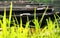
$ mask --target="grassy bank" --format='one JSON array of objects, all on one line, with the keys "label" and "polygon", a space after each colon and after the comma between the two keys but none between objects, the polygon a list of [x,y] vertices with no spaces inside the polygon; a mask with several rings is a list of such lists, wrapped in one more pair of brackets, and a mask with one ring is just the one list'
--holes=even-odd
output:
[{"label": "grassy bank", "polygon": [[[10,13],[9,18],[6,18],[6,8],[4,8],[4,15],[2,21],[0,18],[0,25],[1,29],[0,34],[0,38],[60,38],[60,29],[59,25],[58,20],[60,20],[60,18],[57,14],[58,19],[57,20],[56,15],[54,15],[55,19],[54,18],[54,23],[51,19],[51,18],[46,19],[47,24],[42,30],[40,27],[45,14],[46,14],[46,12],[48,8],[48,6],[42,16],[42,17],[39,22],[38,19],[36,16],[36,9],[34,9],[34,20],[31,21],[35,24],[35,29],[33,30],[30,29],[29,24],[30,22],[28,17],[27,16],[27,21],[24,29],[22,26],[23,25],[22,21],[22,17],[20,17],[20,25],[19,23],[18,25],[17,17],[15,21],[13,17],[13,23],[14,21],[13,25],[15,26],[10,27],[12,14],[12,3],[11,1],[10,9]],[[15,23],[16,21],[17,23]],[[17,27],[16,28],[16,26],[17,26]]]}]

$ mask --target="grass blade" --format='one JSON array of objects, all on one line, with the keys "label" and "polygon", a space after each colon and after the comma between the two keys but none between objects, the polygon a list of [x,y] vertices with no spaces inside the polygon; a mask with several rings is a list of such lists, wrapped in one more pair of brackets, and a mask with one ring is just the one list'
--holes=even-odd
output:
[{"label": "grass blade", "polygon": [[10,9],[9,20],[9,28],[10,26],[12,14],[12,3],[11,1]]}]

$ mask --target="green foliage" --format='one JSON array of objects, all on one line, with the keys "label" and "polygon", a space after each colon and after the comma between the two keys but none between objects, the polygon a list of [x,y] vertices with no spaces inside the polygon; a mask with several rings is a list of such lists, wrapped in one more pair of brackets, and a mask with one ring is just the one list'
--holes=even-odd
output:
[{"label": "green foliage", "polygon": [[[58,20],[60,20],[60,17],[57,15],[54,15],[55,19],[54,18],[54,22],[50,19],[52,18],[46,19],[47,23],[47,27],[46,25],[42,30],[40,27],[45,14],[46,14],[46,11],[48,7],[46,9],[42,16],[41,20],[40,21],[39,23],[38,18],[36,18],[36,7],[34,10],[34,19],[32,21],[35,25],[35,26],[34,30],[30,29],[29,24],[30,22],[28,17],[27,16],[27,21],[24,29],[22,26],[23,25],[22,21],[22,17],[20,17],[20,23],[19,25],[16,17],[15,16],[15,21],[13,17],[13,23],[14,21],[13,25],[15,26],[10,27],[12,14],[12,3],[11,1],[10,12],[9,18],[6,18],[6,7],[4,10],[4,15],[2,21],[0,18],[0,23],[1,29],[0,34],[0,38],[60,38],[60,29],[59,25]],[[58,16],[59,18],[57,20],[56,16]],[[17,24],[15,22],[16,20]],[[7,27],[7,25],[8,25],[8,26]],[[16,26],[17,26],[17,27],[16,28]],[[31,32],[31,30],[32,30],[32,31]]]}]

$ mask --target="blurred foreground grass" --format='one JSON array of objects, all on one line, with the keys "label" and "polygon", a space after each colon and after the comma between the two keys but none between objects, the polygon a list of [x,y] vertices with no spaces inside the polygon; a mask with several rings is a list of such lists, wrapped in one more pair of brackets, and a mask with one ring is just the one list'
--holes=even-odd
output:
[{"label": "blurred foreground grass", "polygon": [[[14,26],[10,27],[12,14],[12,3],[11,1],[10,9],[10,13],[9,18],[6,18],[6,7],[4,10],[4,15],[2,21],[0,18],[0,23],[1,29],[0,34],[0,38],[60,38],[60,29],[58,21],[59,19],[60,21],[60,18],[57,14],[58,18],[58,20],[55,15],[53,16],[55,17],[54,22],[50,19],[52,18],[46,19],[47,24],[42,30],[40,27],[45,14],[46,14],[46,12],[48,8],[48,6],[42,16],[42,17],[39,22],[37,17],[36,19],[36,9],[34,9],[34,20],[32,21],[35,25],[35,28],[32,30],[29,26],[29,22],[30,24],[29,18],[27,16],[27,21],[24,29],[22,26],[23,25],[22,21],[22,17],[20,17],[20,24],[18,24],[17,17],[15,21],[13,18],[14,25],[13,23]],[[17,24],[15,22],[16,20]],[[16,26],[17,26],[17,27],[16,28]]]}]

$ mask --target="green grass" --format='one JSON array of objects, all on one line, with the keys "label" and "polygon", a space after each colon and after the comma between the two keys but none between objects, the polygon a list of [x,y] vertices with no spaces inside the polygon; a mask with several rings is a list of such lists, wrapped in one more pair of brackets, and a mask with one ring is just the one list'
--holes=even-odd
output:
[{"label": "green grass", "polygon": [[[60,17],[58,15],[54,15],[54,19],[55,18],[53,22],[51,19],[51,18],[46,19],[47,24],[42,30],[40,27],[42,23],[42,21],[44,17],[44,15],[45,15],[48,8],[48,6],[42,16],[42,17],[39,22],[38,19],[36,16],[36,9],[34,9],[34,19],[32,21],[35,25],[35,30],[30,31],[30,29],[29,25],[30,21],[27,15],[27,21],[24,29],[22,26],[23,25],[22,21],[22,17],[20,17],[20,23],[19,25],[16,17],[15,16],[15,21],[13,17],[13,23],[14,21],[13,25],[15,26],[10,27],[12,14],[12,3],[11,1],[10,9],[10,13],[9,18],[6,18],[6,8],[4,8],[4,15],[2,21],[0,18],[0,25],[2,29],[0,32],[0,38],[60,38],[60,29],[59,25],[58,20],[60,20]],[[58,19],[55,17],[58,16]],[[16,20],[17,24],[15,22]],[[16,28],[16,26],[17,26],[17,27]]]}]

